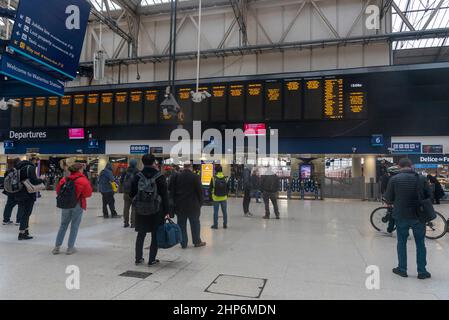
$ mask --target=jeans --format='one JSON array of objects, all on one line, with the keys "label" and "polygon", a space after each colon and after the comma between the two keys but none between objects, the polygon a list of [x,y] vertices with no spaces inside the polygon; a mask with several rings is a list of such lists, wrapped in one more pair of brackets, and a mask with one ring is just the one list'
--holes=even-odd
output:
[{"label": "jeans", "polygon": [[24,201],[18,202],[18,220],[20,223],[19,231],[23,231],[28,230],[29,226],[29,219],[32,213],[35,201],[34,199],[29,199]]},{"label": "jeans", "polygon": [[393,215],[392,208],[389,208],[388,211],[388,223],[387,232],[392,233],[394,231],[395,223],[395,218],[394,220]]},{"label": "jeans", "polygon": [[422,223],[417,220],[396,220],[397,230],[397,250],[399,265],[399,270],[406,272],[407,270],[407,242],[409,234],[409,229],[412,229],[416,245],[416,250],[417,268],[418,274],[426,273],[426,252],[425,241],[426,225]]},{"label": "jeans", "polygon": [[114,192],[108,192],[106,193],[100,193],[102,194],[103,210],[103,214],[106,218],[109,215],[107,207],[109,206],[110,211],[112,216],[116,216],[117,214],[116,210],[115,209],[115,205]]},{"label": "jeans", "polygon": [[181,245],[183,248],[187,247],[188,242],[187,229],[187,220],[188,218],[190,224],[193,243],[194,245],[199,244],[202,242],[200,234],[201,226],[200,221],[200,217],[199,215],[193,216],[182,215],[178,215],[177,218],[177,222],[181,229],[182,233],[182,241]]},{"label": "jeans", "polygon": [[[143,253],[144,241],[146,237],[147,232],[138,232],[136,240],[135,252],[136,262],[142,259],[143,257]],[[151,234],[151,242],[149,256],[149,263],[150,263],[156,260],[157,252],[158,252],[157,237],[157,233],[155,229]]]},{"label": "jeans", "polygon": [[[13,208],[18,204],[15,200],[13,196],[8,196],[7,201],[5,205],[3,216],[3,222],[9,222],[12,214]],[[16,221],[17,223],[18,221],[18,214],[17,212]]]},{"label": "jeans", "polygon": [[268,192],[264,192],[263,194],[263,198],[265,206],[265,214],[268,218],[270,215],[269,201],[271,200],[272,204],[273,204],[274,210],[276,217],[279,217],[280,213],[279,212],[277,200],[277,193]]},{"label": "jeans", "polygon": [[61,222],[59,230],[56,238],[56,242],[55,246],[60,247],[63,243],[65,235],[70,223],[70,233],[68,243],[68,248],[74,248],[79,228],[82,218],[83,210],[79,204],[74,208],[72,209],[62,209]]},{"label": "jeans", "polygon": [[[124,194],[123,196],[124,200],[124,212],[123,210],[124,222],[125,224],[129,224],[130,220],[131,220],[131,226],[135,224],[135,211],[134,207],[132,207],[132,199],[129,194],[125,193]],[[130,209],[131,211],[131,219],[130,218]]]},{"label": "jeans", "polygon": [[227,201],[216,201],[213,203],[214,211],[214,226],[217,227],[218,225],[218,218],[220,205],[223,213],[223,225],[226,226],[227,226],[227,222],[228,218],[227,213]]},{"label": "jeans", "polygon": [[251,199],[251,190],[249,189],[245,189],[244,191],[243,204],[243,208],[244,214],[250,213],[249,212],[249,207]]}]

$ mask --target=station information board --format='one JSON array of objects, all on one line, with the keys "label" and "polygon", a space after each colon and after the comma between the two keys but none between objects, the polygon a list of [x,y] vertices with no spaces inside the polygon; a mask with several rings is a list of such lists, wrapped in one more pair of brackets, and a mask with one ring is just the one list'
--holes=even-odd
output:
[{"label": "station information board", "polygon": [[342,119],[344,115],[344,106],[343,83],[343,79],[340,78],[336,79],[324,79],[324,118],[329,119]]}]

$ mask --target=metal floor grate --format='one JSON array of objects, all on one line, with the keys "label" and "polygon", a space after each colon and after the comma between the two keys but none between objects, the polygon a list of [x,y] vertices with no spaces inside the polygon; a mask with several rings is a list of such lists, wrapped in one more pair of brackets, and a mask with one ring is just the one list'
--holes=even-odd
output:
[{"label": "metal floor grate", "polygon": [[216,294],[245,297],[246,298],[260,298],[267,282],[267,279],[247,277],[242,276],[228,275],[221,274],[206,288],[205,292]]},{"label": "metal floor grate", "polygon": [[137,278],[141,279],[145,279],[151,275],[153,274],[148,272],[131,271],[127,271],[121,274],[120,275],[120,276],[127,277]]}]

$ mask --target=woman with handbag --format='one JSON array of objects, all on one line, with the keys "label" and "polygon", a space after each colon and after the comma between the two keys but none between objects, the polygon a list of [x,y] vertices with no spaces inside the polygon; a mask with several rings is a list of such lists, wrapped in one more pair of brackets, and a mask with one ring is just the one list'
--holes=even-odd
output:
[{"label": "woman with handbag", "polygon": [[18,203],[18,219],[20,222],[18,240],[29,240],[34,238],[29,235],[29,219],[32,213],[37,196],[37,191],[46,189],[42,179],[39,179],[36,174],[36,165],[40,159],[36,157],[32,157],[29,161],[25,160],[18,163],[16,167],[20,175],[20,180],[23,185],[21,190],[14,194],[15,201]]}]

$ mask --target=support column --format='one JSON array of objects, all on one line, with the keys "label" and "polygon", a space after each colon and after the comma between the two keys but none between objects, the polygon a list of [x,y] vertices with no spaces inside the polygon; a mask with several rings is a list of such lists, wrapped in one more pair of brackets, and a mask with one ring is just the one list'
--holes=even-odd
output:
[{"label": "support column", "polygon": [[99,173],[105,168],[107,163],[108,163],[109,159],[109,157],[105,156],[99,156],[98,167],[98,173]]},{"label": "support column", "polygon": [[352,178],[358,178],[363,176],[362,170],[362,166],[361,157],[353,157],[352,160],[352,168],[351,172],[352,174]]},{"label": "support column", "polygon": [[364,164],[364,171],[363,173],[365,178],[365,182],[368,183],[369,183],[371,178],[374,178],[374,182],[375,182],[376,176],[376,156],[374,155],[370,155],[363,158],[365,159]]}]

